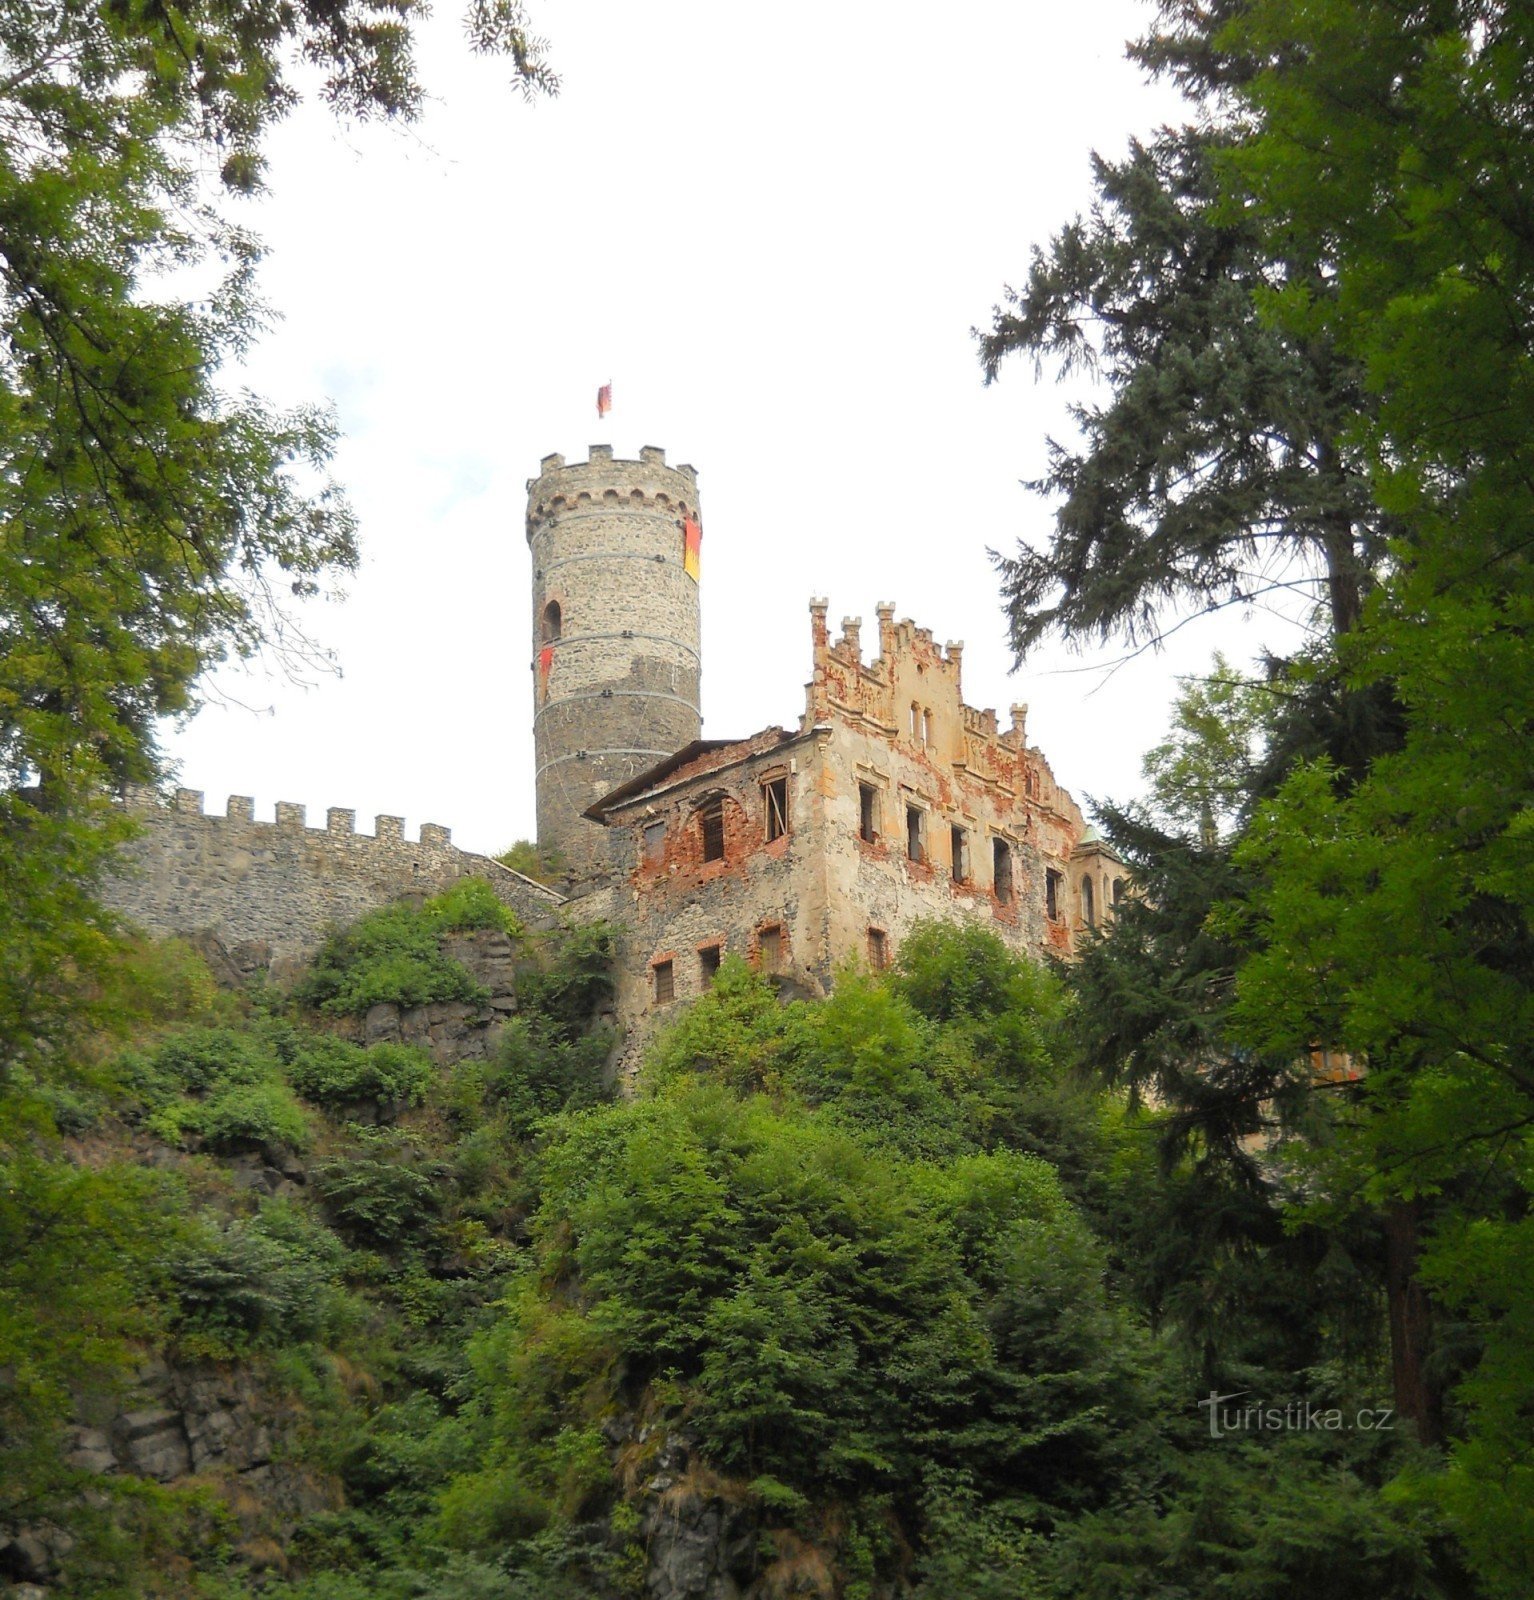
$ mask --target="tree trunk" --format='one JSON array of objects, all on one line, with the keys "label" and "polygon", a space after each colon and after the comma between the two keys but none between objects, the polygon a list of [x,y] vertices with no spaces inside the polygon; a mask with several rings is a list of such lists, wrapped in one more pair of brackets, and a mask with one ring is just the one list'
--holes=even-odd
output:
[{"label": "tree trunk", "polygon": [[1420,1442],[1431,1447],[1444,1443],[1442,1393],[1427,1371],[1431,1330],[1431,1306],[1416,1273],[1421,1215],[1420,1199],[1396,1203],[1387,1209],[1384,1220],[1386,1251],[1386,1286],[1391,1349],[1394,1398],[1398,1416],[1412,1423]]}]

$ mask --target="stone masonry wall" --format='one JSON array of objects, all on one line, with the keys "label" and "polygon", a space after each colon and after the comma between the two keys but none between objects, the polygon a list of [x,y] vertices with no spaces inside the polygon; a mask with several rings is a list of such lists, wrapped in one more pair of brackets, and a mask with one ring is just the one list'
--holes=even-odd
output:
[{"label": "stone masonry wall", "polygon": [[[634,1060],[648,1031],[706,988],[702,951],[716,948],[774,974],[792,993],[819,994],[829,986],[816,736],[796,737],[774,727],[748,740],[703,754],[639,796],[610,809],[608,828],[614,882],[600,910],[617,925],[617,1016],[631,1038],[624,1059]],[[714,799],[723,803],[724,853],[722,860],[704,861],[700,809]],[[788,832],[767,840],[765,784],[774,779],[787,780]],[[673,1000],[657,1000],[655,967],[666,960],[672,963]],[[574,909],[583,916],[596,907],[595,899],[578,901]]]},{"label": "stone masonry wall", "polygon": [[318,947],[328,927],[405,897],[438,895],[464,876],[482,877],[529,926],[546,925],[562,897],[491,859],[454,848],[447,828],[424,823],[416,840],[407,839],[401,817],[379,815],[372,835],[356,833],[353,811],[330,808],[324,829],[307,827],[304,807],[279,801],[274,822],[256,821],[250,797],[230,797],[225,816],[204,815],[202,792],[178,788],[168,804],[154,790],[132,790],[124,803],[142,831],[124,850],[122,872],[105,887],[103,898],[110,907],[153,934],[214,935],[233,952],[255,947],[253,964],[288,969]]}]

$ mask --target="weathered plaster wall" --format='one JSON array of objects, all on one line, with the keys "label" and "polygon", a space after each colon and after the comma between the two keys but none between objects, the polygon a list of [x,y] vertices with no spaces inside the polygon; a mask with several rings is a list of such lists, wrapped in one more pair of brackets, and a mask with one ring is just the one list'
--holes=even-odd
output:
[{"label": "weathered plaster wall", "polygon": [[549,919],[562,897],[492,860],[453,847],[448,828],[424,823],[416,840],[406,839],[402,818],[380,814],[372,835],[355,833],[353,811],[331,808],[324,829],[307,828],[304,807],[278,802],[274,822],[256,821],[250,797],[231,796],[224,816],[204,815],[202,793],[179,788],[167,804],[155,791],[133,790],[125,803],[142,831],[124,850],[122,871],[104,889],[106,904],[155,935],[213,933],[232,951],[244,946],[264,946],[264,958],[281,969],[315,950],[329,927],[406,896],[439,894],[464,876],[482,877],[527,924],[538,927]]},{"label": "weathered plaster wall", "polygon": [[[929,631],[895,619],[893,605],[878,606],[879,655],[864,663],[859,619],[846,619],[834,644],[827,629],[825,601],[811,602],[813,669],[804,723],[834,727],[823,778],[827,816],[830,944],[838,956],[867,949],[870,926],[884,930],[890,955],[916,920],[931,917],[979,921],[1028,954],[1071,953],[1081,914],[1068,865],[1086,826],[1077,804],[1056,783],[1043,755],[1026,744],[1026,705],[1013,706],[1011,728],[999,730],[995,713],[963,704],[961,644],[938,647]],[[1012,894],[998,897],[994,873],[994,842],[1004,842],[1011,860]],[[860,784],[875,794],[875,841],[861,839]],[[921,860],[910,857],[907,833],[908,806],[920,813]],[[957,872],[951,845],[953,826],[965,831],[968,872]],[[1061,873],[1056,918],[1046,916],[1046,871]]]},{"label": "weathered plaster wall", "polygon": [[[817,774],[819,736],[797,738],[774,727],[746,741],[708,752],[666,776],[659,785],[608,813],[613,879],[603,912],[618,924],[618,1011],[620,1023],[635,1031],[631,1060],[651,1027],[706,987],[700,951],[715,946],[775,972],[782,982],[806,993],[822,993],[829,980],[825,941],[824,843]],[[699,810],[714,798],[723,802],[724,854],[721,860],[705,861]],[[788,832],[768,841],[764,784],[779,778],[787,781]],[[655,965],[671,960],[675,998],[656,1002]],[[780,929],[776,962],[764,958],[762,929]],[[598,901],[583,899],[571,908],[582,917],[597,908]]]}]

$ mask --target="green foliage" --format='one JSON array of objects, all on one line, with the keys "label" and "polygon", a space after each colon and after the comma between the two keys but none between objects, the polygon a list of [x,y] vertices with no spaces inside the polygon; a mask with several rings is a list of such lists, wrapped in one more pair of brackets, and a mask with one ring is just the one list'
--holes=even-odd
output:
[{"label": "green foliage", "polygon": [[335,1015],[361,1015],[373,1005],[386,1002],[406,1006],[456,1000],[479,1001],[486,996],[462,964],[441,950],[444,934],[490,928],[515,936],[521,932],[515,918],[481,879],[467,878],[417,908],[405,902],[372,912],[327,939],[295,993],[299,1000]]},{"label": "green foliage", "polygon": [[0,1314],[0,1367],[8,1376],[0,1391],[0,1434],[5,1440],[6,1469],[0,1489],[0,1516],[10,1520],[58,1500],[75,1486],[76,1476],[62,1459],[63,1429],[78,1398],[110,1396],[120,1387],[139,1341],[153,1337],[161,1323],[164,1277],[159,1258],[161,1237],[171,1214],[170,1196],[161,1176],[121,1165],[97,1172],[66,1162],[0,1113]]},{"label": "green foliage", "polygon": [[566,863],[561,852],[551,847],[545,847],[528,840],[519,840],[493,857],[501,864],[537,882],[549,885],[558,884],[566,869]]},{"label": "green foliage", "polygon": [[1116,1600],[1128,1590],[1151,1600],[1211,1600],[1233,1594],[1271,1600],[1306,1594],[1333,1600],[1433,1600],[1445,1593],[1446,1572],[1441,1558],[1442,1528],[1431,1518],[1396,1507],[1382,1497],[1356,1463],[1329,1454],[1300,1435],[1264,1447],[1234,1442],[1176,1464],[1175,1478],[1158,1497],[1084,1516],[1049,1551],[1053,1593],[1089,1600]]},{"label": "green foliage", "polygon": [[329,1108],[367,1101],[387,1109],[421,1105],[436,1075],[427,1053],[413,1046],[387,1043],[364,1047],[329,1035],[317,1035],[305,1041],[287,1069],[288,1080],[301,1096]]},{"label": "green foliage", "polygon": [[312,1137],[308,1117],[285,1083],[277,1041],[271,1034],[228,1027],[196,1027],[171,1034],[148,1053],[128,1053],[121,1065],[121,1077],[136,1110],[150,1130],[173,1144],[194,1136],[218,1150],[283,1146],[303,1151]]},{"label": "green foliage", "polygon": [[226,1360],[254,1350],[271,1350],[336,1331],[335,1324],[347,1304],[335,1281],[346,1260],[346,1250],[334,1235],[291,1206],[270,1201],[250,1223],[234,1218],[220,1224],[200,1219],[175,1241],[166,1264],[176,1303],[174,1332],[179,1348],[189,1356]]},{"label": "green foliage", "polygon": [[[1310,582],[1311,569],[1327,573],[1314,592],[1339,634],[1352,626],[1382,553],[1388,518],[1370,496],[1364,466],[1346,431],[1367,400],[1358,366],[1325,338],[1276,325],[1261,313],[1271,287],[1291,280],[1324,283],[1319,261],[1296,257],[1287,240],[1269,237],[1250,215],[1226,206],[1218,171],[1233,134],[1209,118],[1192,127],[1168,128],[1118,161],[1093,156],[1093,208],[1034,251],[1026,286],[1009,294],[980,343],[988,382],[1012,354],[1101,377],[1107,400],[1071,407],[1083,441],[1077,449],[1051,441],[1049,471],[1033,487],[1059,500],[1049,546],[999,559],[1014,648],[1021,657],[1054,630],[1074,641],[1122,639],[1139,645],[1158,636],[1172,607],[1200,611],[1259,602]],[[1210,13],[1173,4],[1166,9],[1197,27]],[[1204,92],[1221,67],[1202,61],[1197,89]]]},{"label": "green foliage", "polygon": [[516,938],[521,932],[520,924],[514,912],[498,897],[486,879],[470,876],[461,879],[440,895],[426,902],[422,912],[443,932],[494,929]]},{"label": "green foliage", "polygon": [[445,1198],[441,1188],[447,1167],[423,1148],[419,1140],[406,1133],[384,1129],[357,1129],[354,1147],[347,1154],[318,1163],[316,1170],[317,1188],[327,1210],[341,1229],[361,1243],[389,1249],[419,1238],[436,1222]]},{"label": "green foliage", "polygon": [[541,957],[531,969],[519,974],[518,991],[524,1010],[535,1011],[569,1036],[590,1027],[593,1019],[611,1003],[613,992],[613,931],[605,922],[590,922],[559,930],[557,934],[544,936],[540,949]]},{"label": "green foliage", "polygon": [[484,1104],[499,1114],[509,1135],[517,1139],[529,1138],[543,1118],[565,1109],[582,1109],[610,1098],[611,1090],[606,1079],[606,1063],[612,1048],[612,1032],[601,1028],[569,1038],[564,1026],[536,1011],[510,1019],[481,1078]]},{"label": "green foliage", "polygon": [[579,1300],[561,1310],[528,1288],[514,1301],[515,1321],[481,1342],[478,1366],[493,1396],[506,1473],[547,1507],[571,1491],[555,1471],[555,1443],[584,1428],[611,1401],[619,1372],[629,1385],[664,1376],[685,1386],[690,1424],[716,1467],[779,1485],[768,1498],[832,1493],[858,1500],[911,1490],[946,1465],[990,1484],[1005,1479],[1057,1503],[1091,1492],[1092,1464],[1113,1453],[1098,1411],[1118,1389],[1130,1334],[1103,1298],[1097,1249],[1045,1163],[1008,1152],[969,1155],[942,1165],[873,1151],[819,1113],[774,1108],[759,1095],[740,1100],[715,1086],[678,1084],[662,1096],[562,1119],[540,1159],[543,1199],[536,1227],[542,1281],[579,1285]]}]

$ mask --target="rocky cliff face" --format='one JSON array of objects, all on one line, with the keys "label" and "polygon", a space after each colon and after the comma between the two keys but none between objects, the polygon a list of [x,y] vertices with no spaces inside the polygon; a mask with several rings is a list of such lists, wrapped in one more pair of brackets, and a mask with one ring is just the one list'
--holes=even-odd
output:
[{"label": "rocky cliff face", "polygon": [[[340,1484],[293,1459],[292,1437],[300,1420],[292,1404],[253,1366],[175,1365],[149,1355],[115,1403],[86,1405],[70,1433],[68,1463],[76,1469],[108,1477],[131,1476],[174,1488],[195,1484],[216,1493],[227,1507],[237,1530],[236,1555],[253,1570],[285,1570],[287,1543],[301,1518],[342,1505]],[[0,1575],[22,1585],[51,1586],[73,1541],[64,1530],[44,1522],[0,1528]]]},{"label": "rocky cliff face", "polygon": [[481,1059],[490,1053],[507,1018],[517,1010],[515,963],[515,949],[510,938],[496,930],[478,930],[446,936],[440,943],[444,954],[462,964],[479,985],[490,992],[487,1000],[477,1004],[453,1000],[406,1008],[392,1002],[373,1005],[354,1034],[362,1043],[401,1042],[427,1048],[439,1065],[448,1066],[465,1059]]}]

